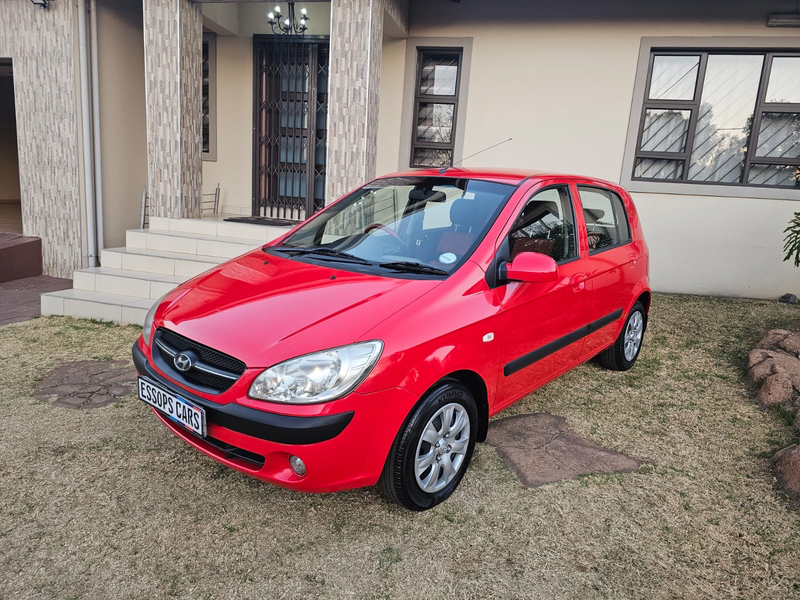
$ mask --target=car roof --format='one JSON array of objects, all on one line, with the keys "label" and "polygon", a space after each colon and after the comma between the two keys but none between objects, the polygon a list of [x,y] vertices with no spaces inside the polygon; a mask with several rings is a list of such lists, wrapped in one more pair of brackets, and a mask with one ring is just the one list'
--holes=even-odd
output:
[{"label": "car roof", "polygon": [[604,185],[613,188],[620,187],[616,184],[592,177],[561,173],[550,171],[526,169],[491,168],[472,168],[450,167],[442,174],[440,169],[418,169],[388,174],[380,177],[380,179],[392,177],[447,177],[476,179],[516,185],[527,179],[540,180],[554,179],[567,180],[590,181],[598,185]]}]

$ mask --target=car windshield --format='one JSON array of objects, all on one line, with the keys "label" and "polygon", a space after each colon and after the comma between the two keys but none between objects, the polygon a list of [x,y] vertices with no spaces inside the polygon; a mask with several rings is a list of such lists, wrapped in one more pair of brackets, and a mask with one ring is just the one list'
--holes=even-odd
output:
[{"label": "car windshield", "polygon": [[280,246],[270,249],[294,257],[306,257],[380,269],[390,271],[443,276],[453,272],[470,256],[515,188],[511,185],[470,179],[439,177],[402,177],[376,180],[347,197],[301,227]]}]

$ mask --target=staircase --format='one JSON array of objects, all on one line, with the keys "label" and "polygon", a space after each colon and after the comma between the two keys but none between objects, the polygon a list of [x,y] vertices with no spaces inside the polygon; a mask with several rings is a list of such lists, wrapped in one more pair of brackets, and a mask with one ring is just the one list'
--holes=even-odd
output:
[{"label": "staircase", "polygon": [[149,229],[135,229],[126,231],[126,247],[105,249],[101,253],[101,267],[75,270],[73,280],[73,289],[41,294],[41,311],[43,315],[62,315],[142,325],[148,311],[156,300],[181,283],[220,263],[249,251],[284,234],[290,228],[225,222],[217,219],[174,219],[151,217]]}]

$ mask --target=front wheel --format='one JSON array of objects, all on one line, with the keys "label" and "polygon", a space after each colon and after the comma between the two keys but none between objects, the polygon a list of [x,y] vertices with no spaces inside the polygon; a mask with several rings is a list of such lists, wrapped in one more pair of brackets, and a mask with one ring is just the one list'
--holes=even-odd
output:
[{"label": "front wheel", "polygon": [[461,481],[473,454],[477,431],[477,410],[473,397],[467,388],[458,382],[447,380],[435,386],[415,409],[397,436],[387,459],[380,483],[383,493],[391,500],[413,511],[426,510],[435,506],[449,497]]},{"label": "front wheel", "polygon": [[599,355],[600,363],[608,369],[623,371],[630,369],[635,363],[640,352],[647,319],[647,315],[642,303],[637,301],[631,310],[620,334],[614,344]]}]

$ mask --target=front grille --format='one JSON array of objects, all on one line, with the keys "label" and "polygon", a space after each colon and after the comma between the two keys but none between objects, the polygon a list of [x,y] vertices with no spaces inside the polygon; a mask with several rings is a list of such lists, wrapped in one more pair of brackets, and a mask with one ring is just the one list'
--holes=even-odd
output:
[{"label": "front grille", "polygon": [[[173,378],[190,387],[212,394],[217,394],[229,389],[238,378],[244,373],[246,366],[242,361],[213,349],[193,341],[167,329],[158,328],[153,337],[153,357],[158,367]],[[184,372],[179,371],[175,368],[174,355],[181,352],[192,352],[197,358],[197,364],[188,371]]]}]

